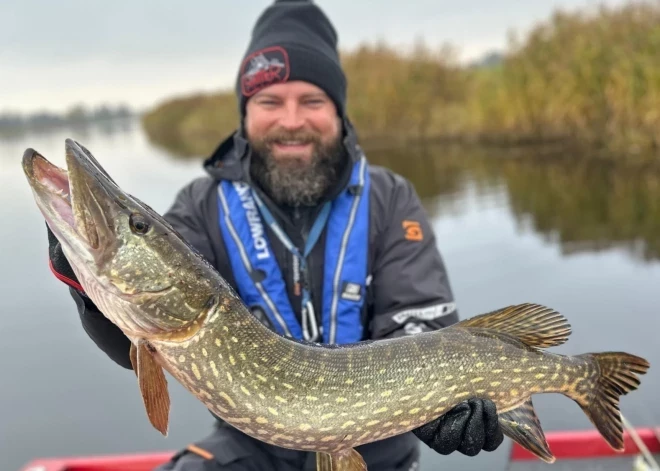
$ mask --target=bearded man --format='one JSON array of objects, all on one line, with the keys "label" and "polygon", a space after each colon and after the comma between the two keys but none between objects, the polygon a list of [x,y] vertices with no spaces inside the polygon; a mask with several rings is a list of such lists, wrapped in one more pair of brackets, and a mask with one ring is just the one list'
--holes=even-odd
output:
[{"label": "bearded man", "polygon": [[[431,226],[411,182],[387,169],[368,164],[346,112],[346,80],[337,55],[337,34],[324,12],[310,1],[275,1],[257,20],[235,84],[242,118],[236,131],[220,144],[204,164],[207,175],[183,187],[164,218],[218,270],[260,321],[280,334],[307,341],[336,344],[409,335],[450,326],[459,319],[448,276]],[[504,440],[493,402],[472,398],[436,420],[411,432],[357,447],[371,471],[405,471],[418,469],[420,440],[440,454],[458,451],[472,457],[482,450],[494,451]],[[243,433],[217,418],[210,434],[176,453],[159,471],[247,470],[316,470],[315,453],[280,448]],[[124,368],[131,369],[128,338],[104,317],[79,287],[55,237],[49,232],[51,264],[56,275],[70,285],[85,331],[108,356]]]}]

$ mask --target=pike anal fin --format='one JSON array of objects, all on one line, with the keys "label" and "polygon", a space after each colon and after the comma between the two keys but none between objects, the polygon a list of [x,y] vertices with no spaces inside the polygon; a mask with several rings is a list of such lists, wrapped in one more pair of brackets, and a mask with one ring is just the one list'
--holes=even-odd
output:
[{"label": "pike anal fin", "polygon": [[504,434],[547,463],[553,463],[556,459],[550,450],[539,420],[534,410],[531,398],[517,408],[507,412],[499,414],[499,422]]},{"label": "pike anal fin", "polygon": [[168,428],[170,401],[167,383],[162,367],[158,364],[144,342],[140,342],[138,346],[131,344],[130,357],[133,368],[138,379],[139,387],[148,418],[153,427],[157,429],[162,435],[167,436]]},{"label": "pike anal fin", "polygon": [[352,448],[341,452],[333,453],[317,452],[317,471],[367,471],[367,467],[362,457],[355,449]]}]

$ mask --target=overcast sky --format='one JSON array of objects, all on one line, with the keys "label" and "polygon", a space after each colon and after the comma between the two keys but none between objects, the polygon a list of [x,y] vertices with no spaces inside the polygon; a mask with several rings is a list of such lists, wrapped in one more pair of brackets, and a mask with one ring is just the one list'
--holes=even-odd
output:
[{"label": "overcast sky", "polygon": [[[148,107],[166,97],[231,86],[254,21],[269,1],[261,0],[114,0],[5,0],[0,3],[0,111],[64,110],[78,101],[93,106],[105,102],[124,102],[136,107]],[[420,35],[432,45],[447,41],[459,46],[463,58],[474,58],[491,49],[505,47],[508,29],[524,32],[535,22],[547,18],[555,7],[574,8],[600,4],[597,0],[407,0],[399,1],[317,0],[338,29],[341,47],[350,47],[359,42],[385,38],[396,44],[409,44]],[[610,5],[621,4],[625,0],[602,0]]]}]

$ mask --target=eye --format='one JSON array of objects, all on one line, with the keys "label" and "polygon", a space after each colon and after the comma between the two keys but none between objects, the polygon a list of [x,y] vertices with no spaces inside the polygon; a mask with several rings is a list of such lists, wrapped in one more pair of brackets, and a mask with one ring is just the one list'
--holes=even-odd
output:
[{"label": "eye", "polygon": [[132,231],[137,234],[142,235],[146,234],[149,230],[150,226],[147,220],[139,213],[132,213],[129,218],[129,225]]}]

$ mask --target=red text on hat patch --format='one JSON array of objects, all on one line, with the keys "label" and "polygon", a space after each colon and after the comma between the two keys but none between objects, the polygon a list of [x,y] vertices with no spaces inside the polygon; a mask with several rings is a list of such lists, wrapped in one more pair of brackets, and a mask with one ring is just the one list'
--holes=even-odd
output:
[{"label": "red text on hat patch", "polygon": [[259,50],[246,57],[241,68],[241,86],[243,95],[248,96],[253,95],[267,86],[277,83],[285,82],[289,78],[290,69],[288,55],[282,47],[276,46]]}]

